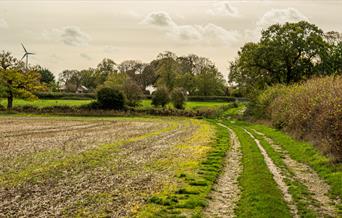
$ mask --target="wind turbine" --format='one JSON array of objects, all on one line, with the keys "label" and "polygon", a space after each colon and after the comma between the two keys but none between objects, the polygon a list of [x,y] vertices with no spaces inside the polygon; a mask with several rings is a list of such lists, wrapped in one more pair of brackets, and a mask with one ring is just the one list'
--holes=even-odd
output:
[{"label": "wind turbine", "polygon": [[21,44],[22,46],[25,52],[25,53],[21,59],[22,61],[26,56],[26,66],[25,67],[27,71],[28,68],[28,59],[29,55],[36,55],[34,53],[30,52],[28,52],[22,42]]}]

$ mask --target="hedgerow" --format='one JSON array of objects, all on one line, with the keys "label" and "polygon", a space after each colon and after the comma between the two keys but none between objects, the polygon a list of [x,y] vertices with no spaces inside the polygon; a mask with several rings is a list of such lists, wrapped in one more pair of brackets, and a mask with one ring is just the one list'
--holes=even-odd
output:
[{"label": "hedgerow", "polygon": [[324,152],[333,156],[340,161],[342,160],[342,76],[331,76],[322,78],[315,78],[301,84],[296,84],[289,86],[275,86],[268,89],[259,96],[257,102],[258,108],[263,118],[271,120],[273,126],[286,131],[290,133],[294,136],[300,139],[307,139],[312,141]]}]

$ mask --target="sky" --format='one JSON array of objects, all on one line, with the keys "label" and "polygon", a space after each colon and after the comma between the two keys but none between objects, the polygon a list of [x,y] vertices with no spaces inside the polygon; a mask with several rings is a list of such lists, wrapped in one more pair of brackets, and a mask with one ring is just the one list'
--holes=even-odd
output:
[{"label": "sky", "polygon": [[315,24],[325,31],[333,30],[342,32],[342,0],[329,1],[309,0],[296,1],[286,0],[263,1],[259,0],[212,1],[164,0],[134,0],[119,1],[113,0],[100,1],[94,0],[83,1],[71,0],[47,0],[43,1],[23,0],[14,0],[8,1],[0,0],[0,50],[10,51],[14,56],[20,59],[24,53],[20,43],[24,43],[27,50],[37,54],[29,59],[30,64],[38,64],[51,70],[56,76],[66,69],[84,69],[95,66],[104,58],[111,58],[117,63],[127,60],[139,60],[147,63],[153,60],[162,51],[172,51],[179,56],[193,54],[206,57],[213,61],[227,79],[229,62],[235,60],[238,51],[246,42],[257,41],[260,36],[260,31],[275,23],[293,22],[305,20]]}]

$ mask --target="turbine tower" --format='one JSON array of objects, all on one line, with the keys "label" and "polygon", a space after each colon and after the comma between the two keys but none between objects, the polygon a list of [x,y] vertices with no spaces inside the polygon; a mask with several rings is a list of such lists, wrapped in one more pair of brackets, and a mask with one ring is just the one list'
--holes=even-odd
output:
[{"label": "turbine tower", "polygon": [[29,55],[36,55],[34,53],[30,52],[28,52],[22,42],[21,44],[22,46],[25,52],[25,53],[21,59],[22,61],[26,56],[26,64],[25,67],[27,71],[28,68],[28,59]]}]

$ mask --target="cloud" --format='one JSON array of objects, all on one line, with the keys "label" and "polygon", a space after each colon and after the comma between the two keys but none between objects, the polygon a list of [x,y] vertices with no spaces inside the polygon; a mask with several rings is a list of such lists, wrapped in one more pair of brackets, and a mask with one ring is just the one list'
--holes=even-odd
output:
[{"label": "cloud", "polygon": [[141,23],[151,25],[161,29],[165,32],[168,37],[178,42],[183,43],[203,43],[211,45],[221,45],[223,44],[228,45],[237,41],[239,36],[239,32],[229,30],[211,23],[204,25],[179,25],[165,12],[152,12],[146,16]]},{"label": "cloud", "polygon": [[85,53],[81,53],[80,56],[85,59],[88,60],[92,60],[92,58],[88,55]]},{"label": "cloud", "polygon": [[147,15],[143,21],[142,22],[143,24],[147,24],[154,25],[161,27],[171,27],[176,26],[175,22],[172,19],[166,12],[161,11],[159,12],[153,12]]},{"label": "cloud", "polygon": [[288,8],[284,9],[273,9],[265,13],[257,22],[257,28],[262,29],[268,28],[270,26],[277,23],[282,24],[283,24],[287,22],[297,22],[303,20],[307,20],[309,19],[296,9],[292,8]]},{"label": "cloud", "polygon": [[42,36],[47,39],[55,39],[62,42],[67,45],[74,46],[84,46],[88,45],[91,38],[88,34],[82,31],[79,27],[75,26],[69,26],[58,29],[53,29],[49,31],[45,31]]},{"label": "cloud", "polygon": [[1,19],[0,17],[0,28],[8,28],[8,24],[5,19]]},{"label": "cloud", "polygon": [[231,2],[227,1],[220,1],[215,3],[214,3],[212,8],[208,9],[207,12],[209,14],[213,16],[230,16],[235,17],[239,16],[239,12],[236,8],[231,5]]},{"label": "cloud", "polygon": [[308,18],[299,11],[297,9],[291,8],[287,8],[283,9],[272,9],[263,14],[256,23],[256,25],[254,29],[245,30],[245,34],[246,40],[259,40],[261,36],[261,31],[266,29],[270,26],[274,24],[283,24],[287,22],[297,22],[303,20],[308,20]]},{"label": "cloud", "polygon": [[114,53],[119,51],[119,48],[114,46],[108,45],[106,45],[103,50],[105,53]]}]

